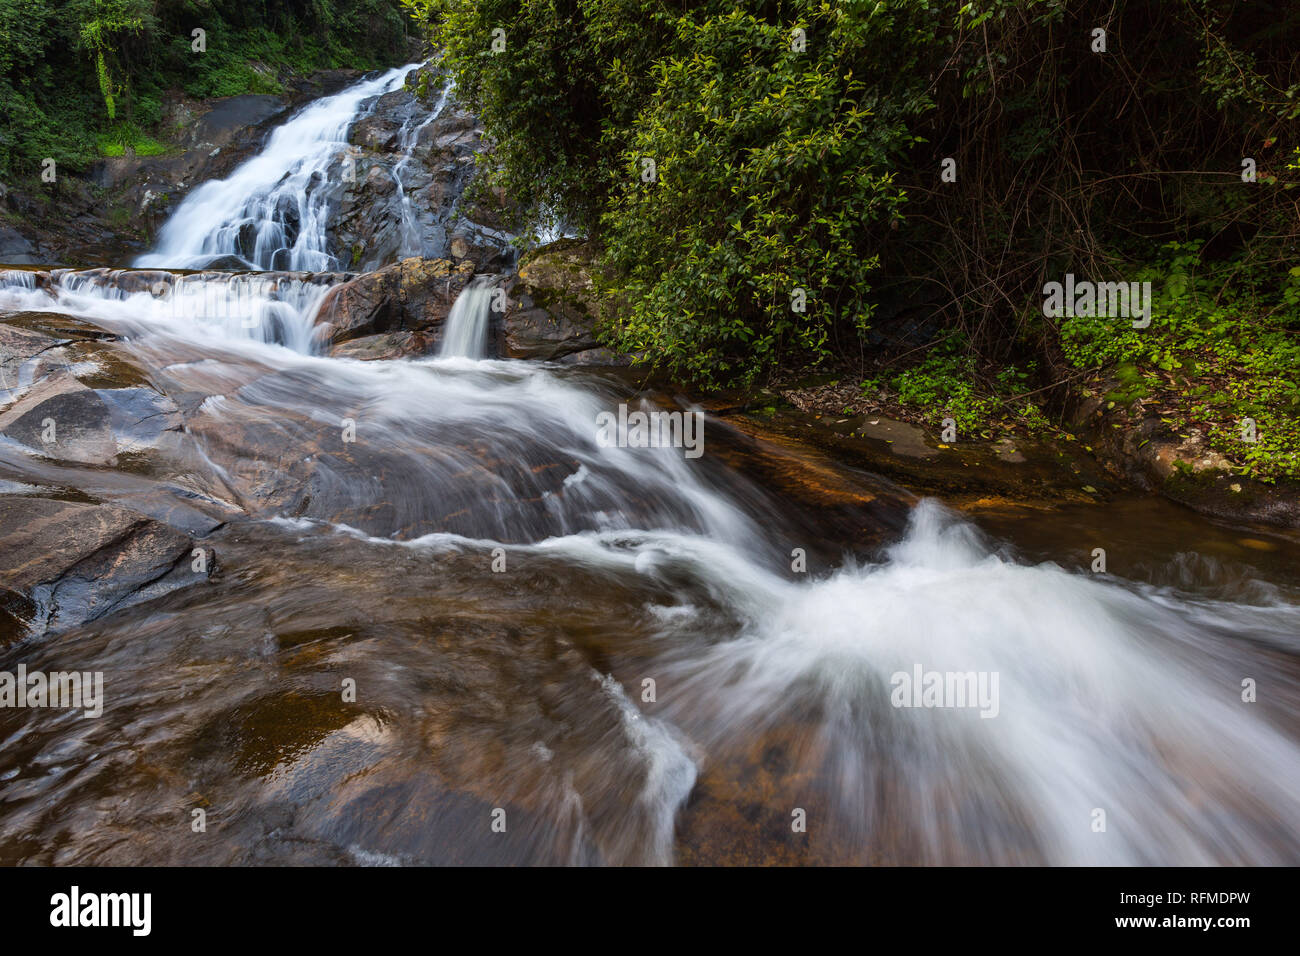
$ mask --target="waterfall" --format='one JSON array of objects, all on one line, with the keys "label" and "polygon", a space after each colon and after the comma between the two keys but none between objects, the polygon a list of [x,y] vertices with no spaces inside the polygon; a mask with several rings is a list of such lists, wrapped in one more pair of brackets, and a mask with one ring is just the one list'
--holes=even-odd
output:
[{"label": "waterfall", "polygon": [[0,271],[0,310],[49,312],[90,318],[108,326],[134,330],[161,332],[201,342],[216,339],[257,342],[285,347],[307,355],[317,350],[316,317],[322,299],[341,277],[333,274],[259,274],[212,272],[183,275],[170,272],[96,269],[42,272]]},{"label": "waterfall", "polygon": [[378,97],[402,87],[407,74],[420,64],[408,64],[309,104],[272,133],[265,147],[223,180],[208,181],[189,194],[161,229],[156,250],[136,258],[137,267],[198,269],[230,256],[252,270],[326,271],[340,267],[328,250],[327,233],[330,211],[342,188],[337,171],[348,148],[347,135],[351,126]]},{"label": "waterfall", "polygon": [[484,278],[478,278],[464,288],[454,304],[445,322],[443,339],[440,351],[441,357],[459,357],[481,360],[486,354],[491,302],[494,294],[494,288]]},{"label": "waterfall", "polygon": [[[496,278],[478,277],[462,290],[444,324],[440,360],[370,361],[320,357],[314,315],[337,276],[325,244],[335,170],[350,125],[373,98],[400,86],[408,65],[306,106],[229,178],[196,188],[163,228],[158,248],[138,261],[155,270],[0,271],[0,310],[77,315],[126,334],[90,356],[128,353],[133,394],[155,389],[178,406],[158,455],[119,471],[54,462],[17,427],[0,440],[5,471],[52,489],[88,487],[101,502],[218,502],[232,533],[216,546],[232,573],[171,599],[157,618],[105,617],[103,653],[129,655],[109,670],[126,690],[104,718],[104,744],[85,745],[79,721],[32,724],[58,762],[78,770],[147,715],[163,769],[130,792],[132,760],[113,816],[124,832],[156,838],[160,787],[179,781],[178,801],[210,762],[218,785],[244,787],[246,818],[282,819],[286,793],[310,792],[265,858],[309,844],[382,838],[356,824],[372,805],[350,755],[375,747],[375,766],[401,783],[430,778],[429,752],[473,754],[483,723],[498,759],[446,763],[447,791],[478,785],[488,808],[516,781],[545,780],[528,798],[530,815],[572,822],[578,851],[590,840],[610,862],[671,862],[676,824],[704,772],[733,760],[744,779],[797,785],[796,803],[773,804],[779,830],[793,807],[809,807],[817,838],[908,863],[1196,864],[1300,862],[1300,751],[1294,705],[1276,722],[1239,695],[1243,677],[1275,673],[1278,694],[1293,694],[1294,677],[1264,655],[1296,655],[1300,608],[1281,599],[1238,604],[1020,560],[935,501],[893,506],[897,541],[818,574],[791,573],[794,550],[851,541],[845,517],[819,542],[797,496],[770,491],[721,452],[689,460],[677,446],[627,447],[600,441],[597,422],[628,394],[584,370],[485,359]],[[311,685],[331,660],[386,668],[367,688],[398,742],[382,752],[386,732],[321,734],[297,749],[276,744],[273,775],[221,769],[222,747],[197,752],[189,738],[235,727],[230,699],[249,696],[249,655],[278,654],[262,678],[268,715],[280,715],[287,687]],[[14,785],[33,788],[61,826],[87,828],[59,841],[94,846],[103,811],[85,773],[42,773]],[[896,680],[923,673],[989,676],[995,696],[981,710],[896,692]],[[256,269],[317,270],[317,274],[167,273],[232,255]],[[0,828],[11,847],[50,844],[48,829],[14,830],[12,810]],[[426,790],[398,791],[403,817],[425,819]],[[408,152],[448,98],[445,90],[431,118],[406,122],[399,140]],[[14,381],[27,388],[41,353],[13,361]],[[302,646],[354,640],[333,658],[299,653]],[[540,755],[528,779],[509,745]],[[586,698],[572,691],[566,667],[588,676]],[[57,342],[70,368],[87,342]],[[750,799],[715,787],[702,804]],[[663,695],[652,709],[639,688],[655,679]],[[59,652],[95,645],[84,631]],[[230,640],[230,664],[208,649]],[[246,737],[262,735],[250,704]]]},{"label": "waterfall", "polygon": [[433,108],[422,119],[417,112],[407,119],[399,133],[399,147],[402,157],[394,168],[393,177],[396,184],[401,210],[401,243],[397,258],[424,257],[430,252],[422,240],[411,198],[407,194],[403,178],[414,157],[414,151],[418,144],[420,136],[424,129],[440,117],[449,99],[454,84],[448,77]]}]

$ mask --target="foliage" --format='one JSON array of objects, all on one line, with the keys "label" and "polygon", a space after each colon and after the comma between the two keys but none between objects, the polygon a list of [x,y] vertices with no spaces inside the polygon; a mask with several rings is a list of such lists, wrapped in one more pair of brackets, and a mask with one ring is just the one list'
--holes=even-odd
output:
[{"label": "foliage", "polygon": [[871,24],[871,5],[800,0],[763,4],[704,1],[677,9],[652,0],[484,0],[408,0],[408,8],[427,21],[463,96],[478,111],[494,140],[492,176],[516,197],[537,229],[560,224],[602,238],[617,286],[606,290],[628,301],[630,312],[605,333],[620,348],[652,354],[676,370],[703,381],[753,377],[787,351],[824,356],[835,322],[862,329],[869,318],[874,242],[898,220],[902,194],[885,165],[913,142],[903,118],[927,106],[919,74],[908,94],[900,77],[910,64],[907,52],[879,43],[885,21],[923,32],[926,12],[919,3],[897,4]]},{"label": "foliage", "polygon": [[97,145],[100,153],[105,156],[123,156],[128,149],[139,156],[149,156],[160,155],[166,152],[167,147],[132,124],[118,123],[97,137]]},{"label": "foliage", "polygon": [[82,45],[94,59],[99,88],[110,120],[116,119],[116,98],[122,87],[114,79],[114,69],[109,65],[117,59],[117,48],[123,37],[129,34],[138,34],[142,31],[147,7],[139,0],[91,0],[83,15],[79,36]]},{"label": "foliage", "polygon": [[992,374],[982,374],[967,341],[959,333],[951,335],[910,366],[884,373],[862,383],[863,392],[885,400],[895,400],[921,421],[939,428],[945,419],[952,419],[959,436],[967,439],[976,436],[990,438],[1003,431],[1018,429],[1034,434],[1048,432],[1053,428],[1039,405],[1026,397],[1034,391],[1030,385],[1036,371],[1034,363],[1004,365]]},{"label": "foliage", "polygon": [[[611,262],[625,279],[618,290],[630,303],[629,312],[612,331],[616,346],[663,356],[671,367],[699,380],[751,379],[786,352],[822,357],[835,322],[865,328],[871,313],[871,277],[879,263],[875,241],[899,215],[904,196],[888,170],[891,157],[910,143],[900,119],[909,103],[878,100],[873,87],[855,77],[851,64],[862,59],[866,36],[848,30],[830,10],[805,22],[821,55],[792,51],[792,29],[735,11],[677,27],[691,53],[656,63],[655,91],[640,114],[611,183],[609,204],[600,224]],[[653,181],[646,182],[647,162],[653,162]]]},{"label": "foliage", "polygon": [[[398,62],[406,55],[406,27],[396,0],[294,0],[273,4],[250,4],[233,0],[0,0],[0,178],[36,178],[43,158],[54,158],[62,169],[79,169],[100,153],[118,154],[127,147],[146,153],[156,148],[151,134],[161,120],[163,91],[180,89],[195,97],[282,92],[280,77],[327,67],[345,66],[368,69]],[[205,30],[206,52],[192,51],[192,30]]]},{"label": "foliage", "polygon": [[[1293,248],[1275,249],[1270,263],[1258,248],[1255,255],[1239,255],[1222,262],[1208,259],[1201,241],[1165,243],[1156,259],[1132,269],[1134,279],[1154,284],[1151,327],[1135,330],[1129,322],[1091,318],[1063,319],[1060,342],[1069,361],[1078,368],[1118,367],[1119,389],[1105,397],[1125,405],[1151,395],[1168,426],[1181,434],[1194,427],[1209,437],[1212,447],[1240,465],[1242,474],[1266,480],[1300,476],[1300,271]],[[1256,442],[1243,441],[1244,420],[1254,421]]]},{"label": "foliage", "polygon": [[[1262,238],[1295,233],[1285,161],[1300,139],[1300,97],[1291,66],[1300,12],[1271,2],[1248,6],[1219,0],[979,0],[708,0],[670,5],[657,0],[402,0],[445,51],[445,62],[494,141],[489,170],[540,233],[556,223],[599,240],[615,278],[605,291],[628,305],[604,333],[611,342],[701,381],[752,380],[776,364],[860,353],[864,331],[922,303],[963,334],[982,360],[1003,364],[1033,336],[1043,357],[1054,355],[1055,326],[1032,316],[1043,283],[1070,270],[1103,281],[1122,259],[1113,252],[1121,242],[1214,239],[1228,255]],[[1243,147],[1259,163],[1258,189],[1240,188]],[[796,288],[807,293],[806,312],[790,308]],[[939,177],[944,159],[954,160],[955,182]],[[655,178],[643,180],[644,160],[655,162]],[[1089,46],[1104,28],[1106,52]]]}]

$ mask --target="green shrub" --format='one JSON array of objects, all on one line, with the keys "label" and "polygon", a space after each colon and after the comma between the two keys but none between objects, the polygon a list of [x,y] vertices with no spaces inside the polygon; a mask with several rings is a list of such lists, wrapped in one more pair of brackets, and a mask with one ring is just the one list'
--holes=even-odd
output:
[{"label": "green shrub", "polygon": [[[526,223],[541,230],[558,222],[597,241],[611,267],[605,292],[627,304],[606,340],[702,382],[751,381],[776,364],[860,354],[864,328],[925,304],[987,361],[999,365],[1035,335],[1041,357],[1053,357],[1057,328],[1033,315],[1044,280],[1072,270],[1086,276],[1115,263],[1114,247],[1133,236],[1214,237],[1232,253],[1270,236],[1296,236],[1297,226],[1281,167],[1300,139],[1300,90],[1292,66],[1300,13],[1210,0],[971,0],[721,0],[668,4],[653,0],[402,0],[445,51],[459,93],[480,116],[495,149],[484,157],[489,178],[517,201]],[[1238,179],[1244,142],[1258,156],[1261,176],[1252,190]],[[1114,361],[1128,343],[1092,339],[1093,361]],[[1104,24],[1109,50],[1093,52],[1093,30]],[[806,294],[806,310],[791,308],[791,293]],[[645,159],[656,164],[653,182],[642,180]],[[939,178],[946,159],[957,178]]]},{"label": "green shrub", "polygon": [[[233,0],[0,0],[0,178],[37,178],[44,158],[54,158],[62,169],[80,169],[101,153],[117,154],[128,145],[143,154],[162,148],[148,136],[161,123],[163,91],[180,88],[197,97],[283,92],[277,75],[340,66],[369,69],[398,63],[407,56],[406,27],[397,0],[340,0],[330,3],[249,4]],[[206,30],[206,53],[191,50],[191,31],[197,27]]]},{"label": "green shrub", "polygon": [[[1215,448],[1242,464],[1243,474],[1265,480],[1300,476],[1300,296],[1295,295],[1300,268],[1279,269],[1275,263],[1297,254],[1293,248],[1264,248],[1223,261],[1206,260],[1201,241],[1164,243],[1158,259],[1123,270],[1135,280],[1152,282],[1153,304],[1150,327],[1135,330],[1127,320],[1083,318],[1061,319],[1061,345],[1069,361],[1077,368],[1115,368],[1119,387],[1104,397],[1121,405],[1156,394],[1167,409],[1166,423],[1181,434],[1195,426],[1209,436]],[[1254,420],[1257,442],[1243,442],[1243,419]]]}]

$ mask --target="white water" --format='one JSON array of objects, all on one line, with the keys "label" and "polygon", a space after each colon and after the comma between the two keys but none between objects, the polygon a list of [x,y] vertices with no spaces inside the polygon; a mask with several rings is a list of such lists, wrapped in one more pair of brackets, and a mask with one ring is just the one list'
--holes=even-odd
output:
[{"label": "white water", "polygon": [[[792,545],[768,499],[712,461],[694,465],[672,450],[607,448],[596,444],[596,417],[611,397],[534,365],[483,360],[492,290],[477,283],[466,288],[448,319],[441,359],[418,362],[362,362],[314,357],[314,313],[327,286],[296,280],[174,278],[146,291],[124,292],[102,278],[60,273],[49,291],[24,272],[0,275],[0,308],[80,314],[131,336],[134,354],[188,390],[207,394],[192,431],[213,474],[192,479],[214,496],[249,462],[236,457],[239,428],[268,420],[304,442],[352,417],[363,440],[345,455],[322,450],[284,480],[313,488],[295,528],[333,527],[383,548],[510,549],[517,556],[552,557],[650,587],[657,596],[643,609],[657,648],[647,666],[670,692],[651,721],[608,676],[601,683],[617,706],[618,727],[644,768],[630,799],[640,820],[616,857],[668,862],[675,822],[704,764],[736,759],[773,727],[803,726],[800,800],[813,810],[810,835],[900,862],[1125,864],[1300,863],[1300,746],[1240,699],[1240,680],[1258,674],[1245,642],[1296,653],[1300,610],[1281,601],[1260,607],[1208,601],[1012,560],[932,501],[917,507],[908,533],[879,559],[801,583],[778,571]],[[323,268],[324,175],[362,101],[399,82],[405,67],[309,107],[229,180],[197,189],[167,225],[149,264],[190,265],[231,251],[239,225],[255,224],[259,264],[284,253],[296,267]],[[925,670],[997,673],[999,713],[896,708],[890,704],[891,674]],[[275,210],[296,208],[305,226],[288,246]],[[556,788],[579,820],[583,809],[557,766]],[[1098,809],[1106,813],[1105,832],[1093,828]],[[391,511],[372,515],[375,501],[390,502]]]},{"label": "white water", "polygon": [[[1300,652],[1300,608],[1282,601],[1255,607],[1202,599],[1007,558],[963,520],[929,499],[917,506],[908,532],[875,563],[847,567],[820,580],[797,583],[768,566],[761,556],[781,546],[743,522],[732,530],[608,531],[556,536],[510,549],[512,563],[551,557],[645,583],[661,595],[643,609],[662,651],[635,671],[656,676],[664,705],[636,737],[649,768],[641,807],[661,835],[642,850],[659,861],[701,763],[745,759],[765,732],[804,725],[795,805],[811,808],[816,834],[829,843],[862,849],[857,859],[930,864],[1173,865],[1294,865],[1300,858],[1300,744],[1241,700],[1241,679],[1262,673],[1242,642]],[[911,709],[892,706],[890,679],[919,665],[926,670],[998,674],[997,712],[987,719],[976,709]],[[487,552],[499,542],[438,533],[402,543],[340,527],[376,547]],[[684,472],[674,478],[691,490],[694,477]],[[719,512],[735,509],[723,499],[712,504]]]},{"label": "white water", "polygon": [[151,330],[201,342],[251,341],[277,345],[308,355],[321,348],[316,321],[320,303],[332,285],[326,280],[312,280],[304,276],[206,273],[190,275],[154,274],[144,288],[122,289],[117,283],[124,274],[101,271],[56,270],[47,288],[37,287],[32,273],[0,269],[0,310],[51,312],[93,319],[120,330]]},{"label": "white water", "polygon": [[453,88],[453,82],[447,78],[432,109],[421,120],[418,113],[413,114],[404,124],[399,133],[399,149],[403,157],[395,166],[393,172],[401,209],[401,244],[397,256],[399,260],[410,257],[427,257],[431,252],[423,241],[411,199],[407,193],[403,178],[412,161],[420,136],[424,129],[440,117],[448,102]]},{"label": "white water", "polygon": [[462,290],[446,319],[440,353],[442,357],[460,357],[480,360],[486,356],[491,304],[494,290],[483,279],[476,279]]},{"label": "white water", "polygon": [[[648,725],[629,724],[619,731],[645,762],[637,812],[618,857],[665,863],[671,856],[673,826],[700,765],[733,759],[769,728],[806,723],[801,766],[819,833],[851,846],[880,849],[894,862],[1128,864],[1295,863],[1300,861],[1300,747],[1240,699],[1241,678],[1262,675],[1242,642],[1299,651],[1300,610],[1279,600],[1261,607],[1209,601],[1011,560],[933,502],[918,507],[910,531],[877,563],[848,567],[820,580],[799,583],[777,570],[792,541],[743,481],[670,449],[623,449],[598,446],[594,423],[611,398],[529,363],[478,360],[488,289],[467,288],[448,329],[447,358],[410,362],[362,362],[311,357],[300,341],[248,334],[241,323],[207,321],[202,297],[187,318],[148,294],[79,297],[76,282],[64,278],[58,300],[14,280],[0,306],[85,311],[131,338],[134,353],[187,391],[210,391],[193,434],[238,436],[248,422],[304,423],[303,442],[352,416],[363,441],[344,457],[322,450],[311,461],[312,504],[305,516],[392,548],[395,528],[409,528],[405,548],[450,547],[486,552],[502,544],[521,555],[551,556],[659,590],[645,611],[661,651],[644,666],[671,692]],[[898,709],[890,705],[891,674],[925,669],[999,674],[999,713],[987,720],[973,710]],[[218,477],[251,466],[216,444],[205,449]],[[373,501],[391,501],[393,512],[369,518]],[[1106,832],[1092,830],[1096,810],[1106,812]],[[564,482],[544,480],[562,462]]]},{"label": "white water", "polygon": [[410,64],[356,84],[339,93],[313,102],[273,132],[263,150],[236,169],[228,179],[207,182],[189,194],[161,229],[156,250],[135,260],[138,267],[186,269],[203,268],[219,257],[234,256],[244,261],[251,270],[329,271],[339,266],[327,247],[328,218],[340,184],[333,176],[348,151],[347,132],[371,100],[401,87],[407,74],[419,64]]},{"label": "white water", "polygon": [[[645,542],[653,560],[628,559],[641,574],[659,575],[686,565],[741,622],[736,637],[707,647],[681,641],[692,615],[668,613],[659,638],[671,647],[654,671],[671,688],[666,717],[716,757],[748,747],[761,730],[817,715],[801,769],[826,781],[820,824],[851,845],[886,849],[906,862],[1148,865],[1295,864],[1300,858],[1300,746],[1241,700],[1241,678],[1260,675],[1212,656],[1244,638],[1294,653],[1300,649],[1300,608],[1285,604],[1263,607],[1188,601],[1158,590],[1107,583],[1051,565],[1028,566],[997,555],[971,526],[930,500],[917,507],[909,533],[878,564],[846,569],[820,581],[797,585],[758,566],[745,551],[672,536]],[[891,705],[891,676],[925,670],[999,674],[997,715],[985,720],[976,709],[908,709]],[[598,560],[587,542],[555,543]],[[1106,812],[1104,833],[1093,829],[1098,809]]]}]

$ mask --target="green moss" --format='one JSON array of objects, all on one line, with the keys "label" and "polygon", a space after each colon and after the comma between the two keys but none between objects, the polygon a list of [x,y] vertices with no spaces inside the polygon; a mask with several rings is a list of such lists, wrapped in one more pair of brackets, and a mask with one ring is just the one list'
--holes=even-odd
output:
[{"label": "green moss", "polygon": [[1163,245],[1158,259],[1129,266],[1128,280],[1153,283],[1151,326],[1136,330],[1124,319],[1063,318],[1060,328],[1062,346],[1069,361],[1079,369],[1114,367],[1118,385],[1105,399],[1127,405],[1139,398],[1156,398],[1164,423],[1179,433],[1196,426],[1206,435],[1211,448],[1235,463],[1241,474],[1264,481],[1300,477],[1300,282],[1300,266],[1279,269],[1274,263],[1280,260],[1288,266],[1286,249],[1261,249],[1219,262],[1203,257],[1200,241]]},{"label": "green moss", "polygon": [[109,130],[99,135],[96,140],[98,150],[101,155],[112,157],[124,156],[128,149],[138,156],[152,156],[161,155],[167,152],[167,147],[132,124],[117,124]]}]

